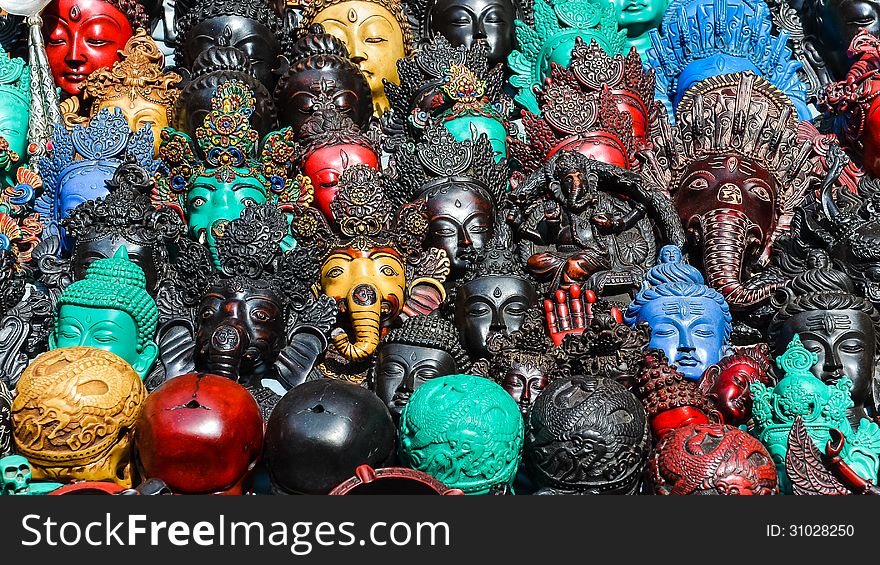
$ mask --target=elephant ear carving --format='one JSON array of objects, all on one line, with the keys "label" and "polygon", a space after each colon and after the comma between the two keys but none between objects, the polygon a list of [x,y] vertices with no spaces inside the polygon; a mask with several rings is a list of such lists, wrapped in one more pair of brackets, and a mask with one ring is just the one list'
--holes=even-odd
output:
[{"label": "elephant ear carving", "polygon": [[417,284],[429,281],[436,284],[441,290],[445,299],[445,291],[442,291],[443,285],[451,270],[451,264],[448,256],[445,250],[432,247],[418,255],[411,255],[406,266],[406,277],[408,281],[411,281],[409,285],[410,289]]}]

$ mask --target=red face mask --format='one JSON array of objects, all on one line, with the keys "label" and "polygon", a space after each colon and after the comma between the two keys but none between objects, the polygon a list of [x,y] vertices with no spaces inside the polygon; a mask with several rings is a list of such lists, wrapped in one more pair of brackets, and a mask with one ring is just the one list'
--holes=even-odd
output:
[{"label": "red face mask", "polygon": [[133,34],[132,27],[125,15],[111,4],[102,0],[53,0],[42,15],[44,22],[43,31],[48,59],[55,82],[68,94],[78,94],[86,78],[94,71],[102,67],[110,67],[119,60],[118,51],[123,49],[127,41]]},{"label": "red face mask", "polygon": [[346,167],[358,164],[364,164],[376,170],[380,169],[378,155],[366,147],[354,144],[343,144],[320,148],[304,159],[303,164],[303,171],[311,179],[314,190],[314,197],[313,206],[319,209],[328,221],[333,220],[333,215],[330,209],[330,204],[338,192],[338,180],[342,172]]}]

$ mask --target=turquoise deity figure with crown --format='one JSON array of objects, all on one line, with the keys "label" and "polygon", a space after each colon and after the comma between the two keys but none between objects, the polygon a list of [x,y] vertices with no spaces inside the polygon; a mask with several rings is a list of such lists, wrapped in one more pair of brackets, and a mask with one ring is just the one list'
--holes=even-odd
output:
[{"label": "turquoise deity figure with crown", "polygon": [[880,459],[880,426],[866,418],[861,419],[857,428],[852,426],[847,417],[847,411],[854,404],[850,397],[851,379],[844,375],[833,384],[826,384],[811,373],[811,367],[818,362],[818,356],[804,346],[796,333],[783,355],[777,358],[776,366],[786,374],[773,389],[759,382],[752,383],[754,428],[751,432],[766,446],[777,467],[781,493],[791,494],[791,483],[786,473],[786,457],[789,434],[796,418],[800,416],[809,436],[822,452],[831,437],[831,428],[839,430],[844,439],[841,457],[861,477],[876,483]]},{"label": "turquoise deity figure with crown", "polygon": [[88,346],[112,352],[130,364],[143,381],[159,355],[158,346],[153,342],[158,322],[158,308],[153,298],[148,294],[143,270],[129,259],[126,248],[121,246],[114,257],[95,261],[88,269],[85,278],[69,285],[61,294],[57,303],[57,314],[54,329],[49,338],[50,350],[65,347]]},{"label": "turquoise deity figure with crown", "polygon": [[[163,129],[160,153],[164,167],[157,176],[158,187],[153,196],[154,205],[167,205],[175,209],[187,223],[189,236],[208,245],[216,267],[220,266],[215,240],[225,224],[239,218],[245,207],[273,202],[287,211],[296,205],[308,205],[313,199],[312,185],[307,177],[289,174],[296,147],[290,127],[269,134],[263,139],[261,153],[257,156],[259,134],[248,121],[257,102],[250,88],[240,81],[229,81],[219,85],[212,101],[212,109],[204,119],[203,125],[196,130],[196,140],[206,157],[204,161],[198,158],[191,140],[185,133],[169,128]],[[296,242],[288,236],[282,243],[284,250],[292,249]]]},{"label": "turquoise deity figure with crown", "polygon": [[750,71],[766,79],[790,98],[800,119],[809,121],[813,116],[806,103],[807,87],[797,76],[801,65],[793,56],[787,44],[789,37],[787,32],[772,33],[773,22],[768,8],[763,0],[675,0],[668,6],[661,28],[650,32],[652,46],[647,51],[648,66],[656,70],[656,98],[665,103],[671,120],[675,117],[675,111],[684,94],[691,86],[710,77],[745,71]]},{"label": "turquoise deity figure with crown", "polygon": [[541,86],[550,74],[551,62],[567,68],[578,36],[588,45],[593,38],[610,56],[622,53],[626,45],[626,31],[618,30],[619,8],[609,0],[556,0],[549,3],[542,0],[535,0],[534,7],[535,26],[531,27],[521,20],[515,21],[516,37],[519,49],[512,51],[508,58],[508,64],[513,74],[509,82],[518,90],[514,99],[532,113],[540,114],[540,109],[533,90],[533,86]]}]

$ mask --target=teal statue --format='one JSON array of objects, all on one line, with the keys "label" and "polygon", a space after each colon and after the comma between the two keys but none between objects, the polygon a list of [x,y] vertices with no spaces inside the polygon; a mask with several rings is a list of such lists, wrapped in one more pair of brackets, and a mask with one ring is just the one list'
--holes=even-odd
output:
[{"label": "teal statue", "polygon": [[508,64],[512,73],[510,84],[518,90],[514,99],[533,114],[540,114],[540,109],[533,90],[534,86],[542,86],[549,75],[552,62],[564,67],[569,65],[576,38],[580,37],[588,45],[593,38],[605,52],[612,56],[622,53],[626,46],[626,31],[618,31],[619,8],[609,0],[559,0],[549,3],[542,0],[535,0],[534,7],[535,26],[531,27],[520,19],[515,22],[518,50],[514,50],[508,57]]},{"label": "teal statue", "polygon": [[651,46],[650,31],[659,28],[668,5],[668,0],[613,0],[620,10],[618,22],[620,29],[626,31],[628,49],[634,47],[642,58],[646,59],[646,51]]},{"label": "teal statue", "polygon": [[818,355],[804,348],[799,335],[795,334],[784,354],[777,358],[776,365],[785,375],[772,390],[760,382],[752,383],[754,427],[751,432],[766,446],[776,465],[782,494],[792,493],[791,483],[786,473],[785,458],[788,447],[788,437],[796,417],[801,416],[807,432],[819,449],[823,451],[831,436],[830,432],[832,428],[840,431],[845,440],[841,456],[859,476],[876,484],[880,465],[880,426],[866,418],[861,420],[856,430],[852,427],[847,417],[847,411],[854,404],[850,396],[851,379],[843,374],[834,384],[825,384],[811,373],[811,369],[818,361]]},{"label": "teal statue", "polygon": [[461,489],[465,494],[474,495],[508,492],[517,472],[524,440],[524,423],[516,402],[501,386],[488,379],[471,375],[459,374],[434,378],[424,383],[412,394],[400,417],[399,440],[399,457],[403,465],[428,473],[449,487]]},{"label": "teal statue", "polygon": [[728,304],[719,292],[705,285],[702,274],[695,268],[683,262],[681,251],[676,246],[666,245],[660,251],[658,264],[651,268],[646,275],[641,289],[625,312],[624,319],[629,324],[648,323],[651,328],[651,337],[648,347],[662,349],[668,358],[687,379],[695,381],[700,379],[707,368],[732,352],[729,341],[732,328],[732,318]]},{"label": "teal statue", "polygon": [[16,185],[16,171],[23,162],[27,149],[27,138],[30,108],[30,92],[31,84],[30,69],[23,59],[9,56],[0,46],[0,173],[3,183],[2,188]]},{"label": "teal statue", "polygon": [[57,303],[57,315],[53,332],[49,338],[50,349],[79,346],[88,346],[112,352],[128,362],[143,380],[151,370],[158,356],[159,350],[154,341],[158,320],[158,308],[154,299],[147,293],[145,272],[129,259],[127,247],[121,246],[114,257],[96,260],[89,266],[84,279],[71,283],[61,294]]},{"label": "teal statue", "polygon": [[39,169],[43,184],[43,193],[35,200],[34,208],[44,226],[43,239],[56,234],[62,238],[64,249],[70,248],[73,241],[62,232],[60,221],[69,215],[70,211],[83,202],[106,197],[109,192],[105,182],[112,179],[117,168],[126,160],[132,160],[152,174],[159,164],[153,159],[153,133],[147,123],[136,132],[132,132],[125,116],[118,107],[102,109],[92,118],[87,126],[75,125],[70,132],[62,123],[56,123],[49,156],[39,158]]},{"label": "teal statue", "polygon": [[667,9],[660,29],[650,31],[651,46],[647,51],[648,65],[656,70],[656,98],[666,105],[670,120],[674,119],[675,109],[685,92],[693,85],[709,77],[745,71],[750,71],[765,78],[792,99],[801,120],[810,120],[813,116],[806,103],[807,88],[797,75],[802,63],[794,59],[788,46],[789,36],[787,32],[772,33],[773,23],[769,9],[763,0],[673,0]]},{"label": "teal statue", "polygon": [[[203,162],[197,157],[191,139],[185,133],[169,128],[163,129],[159,152],[163,165],[157,177],[158,188],[153,195],[153,205],[168,205],[177,211],[188,225],[188,234],[192,238],[208,245],[216,268],[220,268],[215,239],[224,224],[239,218],[245,207],[273,202],[286,211],[297,205],[307,206],[313,198],[312,184],[303,175],[290,175],[295,147],[292,128],[288,127],[265,136],[258,159],[258,134],[249,121],[256,104],[253,91],[241,81],[230,80],[218,86],[212,101],[212,109],[205,117],[202,126],[196,129],[197,143],[207,157]],[[282,244],[284,250],[292,249],[296,242],[288,236]]]}]

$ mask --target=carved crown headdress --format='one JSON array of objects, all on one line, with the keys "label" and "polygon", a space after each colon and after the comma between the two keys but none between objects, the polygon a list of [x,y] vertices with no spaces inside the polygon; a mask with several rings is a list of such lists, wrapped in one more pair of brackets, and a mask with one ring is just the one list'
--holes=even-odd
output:
[{"label": "carved crown headdress", "polygon": [[400,146],[394,156],[398,172],[398,182],[388,188],[389,196],[397,203],[411,202],[431,190],[453,182],[462,182],[478,186],[487,192],[497,207],[504,201],[507,181],[507,168],[505,163],[495,163],[492,148],[484,134],[475,141],[457,141],[442,124],[429,124],[421,142],[408,142]]},{"label": "carved crown headdress", "polygon": [[808,140],[798,141],[798,119],[792,102],[785,94],[762,77],[748,72],[713,77],[697,83],[683,97],[677,111],[677,125],[671,126],[664,121],[652,140],[655,149],[640,153],[643,176],[659,190],[674,194],[683,180],[682,176],[692,162],[714,155],[736,154],[755,160],[768,170],[777,182],[778,190],[776,205],[777,224],[769,239],[766,247],[789,226],[794,209],[803,199],[811,182],[811,146]]},{"label": "carved crown headdress", "polygon": [[[386,146],[390,152],[406,140],[407,127],[422,129],[430,117],[420,106],[421,98],[432,95],[430,105],[434,111],[441,112],[466,98],[473,98],[478,91],[482,91],[474,102],[499,103],[504,78],[503,66],[499,65],[492,69],[488,68],[485,45],[478,43],[469,49],[464,46],[453,47],[444,36],[437,34],[412,55],[397,61],[400,85],[385,81],[385,90],[392,110],[384,115],[382,127],[388,137]],[[473,84],[467,93],[455,87],[466,87],[468,82]]]},{"label": "carved crown headdress", "polygon": [[285,31],[283,23],[269,3],[258,0],[196,0],[191,7],[177,18],[175,26],[177,41],[175,60],[179,63],[183,61],[183,45],[187,35],[193,27],[204,20],[224,16],[238,16],[260,22],[265,25],[277,39],[281,46],[283,53],[288,53],[292,46],[292,38]]},{"label": "carved crown headdress", "polygon": [[136,34],[129,39],[120,54],[120,60],[113,64],[112,68],[103,67],[90,74],[83,89],[84,97],[93,99],[92,115],[96,114],[98,105],[104,101],[127,97],[132,104],[139,97],[167,108],[167,118],[171,120],[173,107],[180,91],[177,85],[183,78],[174,72],[164,73],[162,67],[164,57],[155,42],[143,28],[139,28]]},{"label": "carved crown headdress", "polygon": [[[768,81],[793,99],[800,113],[806,112],[806,86],[797,74],[802,64],[792,58],[792,51],[787,45],[789,34],[782,30],[778,35],[772,34],[773,25],[769,9],[763,0],[706,0],[696,3],[691,0],[678,0],[668,7],[660,29],[649,32],[653,46],[646,51],[649,63],[657,72],[657,99],[663,101],[671,118],[675,115],[672,101],[676,95],[680,73],[691,63],[718,54],[746,59],[754,65]],[[811,115],[802,115],[801,119],[810,119]]]},{"label": "carved crown headdress", "polygon": [[560,44],[579,36],[585,40],[594,39],[608,54],[615,55],[622,52],[626,43],[626,30],[618,31],[619,7],[607,0],[560,0],[550,3],[540,0],[535,0],[534,7],[535,27],[519,20],[515,22],[517,43],[521,47],[510,54],[508,62],[513,75],[509,82],[519,91],[514,98],[532,113],[540,112],[532,87],[541,84],[549,71],[549,57]]},{"label": "carved crown headdress", "polygon": [[67,178],[83,168],[93,166],[97,163],[116,167],[129,158],[151,173],[157,170],[159,162],[153,159],[153,132],[147,124],[136,132],[132,132],[125,117],[118,107],[101,109],[89,122],[87,126],[76,124],[70,132],[62,123],[56,124],[52,141],[52,149],[49,157],[40,157],[39,168],[43,183],[43,192],[33,205],[44,227],[53,226],[59,219],[58,203],[61,189]]},{"label": "carved crown headdress", "polygon": [[312,185],[305,176],[290,174],[296,145],[291,127],[269,134],[263,141],[259,161],[256,157],[258,134],[249,121],[256,102],[252,91],[241,81],[227,81],[219,86],[212,100],[212,110],[206,116],[202,125],[196,129],[197,142],[206,155],[204,163],[197,158],[190,139],[186,134],[167,127],[163,130],[160,152],[165,169],[157,175],[157,187],[152,196],[154,205],[165,204],[175,208],[182,217],[187,193],[192,183],[201,176],[213,176],[222,182],[229,182],[240,176],[256,178],[264,185],[269,200],[283,208],[290,208],[297,204],[308,204],[313,197]]}]

